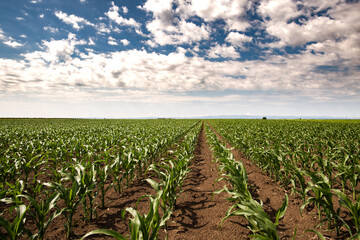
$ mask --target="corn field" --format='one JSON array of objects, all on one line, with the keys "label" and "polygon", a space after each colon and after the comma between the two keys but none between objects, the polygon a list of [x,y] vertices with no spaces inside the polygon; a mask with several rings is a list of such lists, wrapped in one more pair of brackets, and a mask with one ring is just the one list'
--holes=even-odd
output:
[{"label": "corn field", "polygon": [[334,229],[338,235],[341,227],[346,228],[351,239],[359,239],[360,201],[359,177],[360,171],[360,121],[349,121],[333,120],[335,121],[277,120],[213,120],[209,123],[230,143],[261,169],[294,195],[300,197],[303,203],[300,208],[300,212],[309,205],[313,205],[318,210],[318,218],[322,224],[327,224],[328,229]]},{"label": "corn field", "polygon": [[[202,121],[191,119],[123,120],[55,119],[0,119],[0,239],[48,239],[49,229],[55,229],[54,224],[61,222],[59,239],[101,239],[105,237],[120,239],[158,239],[172,229],[167,226],[177,208],[177,203],[184,194],[183,187],[188,175],[196,166],[192,165],[200,131],[204,128],[207,144],[211,147],[214,163],[217,167],[218,182],[223,183],[223,188],[214,190],[212,194],[225,194],[230,207],[218,220],[219,232],[232,218],[244,218],[251,232],[248,239],[280,239],[279,225],[286,213],[289,203],[289,198],[302,200],[298,210],[302,214],[312,208],[319,224],[307,230],[320,239],[325,239],[324,232],[332,232],[334,236],[345,236],[349,239],[360,239],[360,122],[355,120],[209,120]],[[279,208],[270,213],[254,194],[254,188],[248,179],[248,174],[242,162],[234,157],[232,150],[239,151],[265,174],[273,179],[285,193]],[[150,188],[149,193],[139,197],[135,205],[120,206],[117,213],[126,224],[126,232],[103,227],[80,234],[73,231],[79,226],[97,222],[100,216],[112,203],[114,197],[121,198],[138,183],[144,184]],[[295,227],[292,239],[297,239],[299,235]],[[145,212],[138,209],[138,205],[145,205]]]}]

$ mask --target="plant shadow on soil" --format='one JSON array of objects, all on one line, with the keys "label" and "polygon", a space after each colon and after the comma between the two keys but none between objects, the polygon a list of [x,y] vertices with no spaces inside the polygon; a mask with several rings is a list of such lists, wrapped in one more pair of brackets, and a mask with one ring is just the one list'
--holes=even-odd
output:
[{"label": "plant shadow on soil", "polygon": [[[190,166],[191,170],[184,182],[183,191],[178,198],[171,218],[168,222],[168,230],[160,232],[160,239],[203,239],[248,239],[251,233],[247,227],[247,221],[240,217],[232,217],[224,222],[222,229],[219,229],[221,220],[225,215],[231,204],[226,200],[227,194],[214,195],[213,192],[223,188],[225,181],[215,182],[219,176],[217,163],[214,163],[212,153],[207,143],[203,126],[197,140],[196,148],[194,153],[195,157]],[[83,220],[82,208],[80,204],[73,219],[77,223],[74,229],[73,239],[77,239],[89,232],[96,229],[109,229],[117,231],[125,236],[129,234],[128,229],[129,214],[127,213],[123,221],[121,214],[126,207],[136,207],[139,198],[145,195],[153,195],[155,190],[141,177],[119,195],[112,187],[107,192],[105,209],[97,208],[97,218],[86,225]],[[265,210],[274,221],[277,208],[281,206],[285,193],[279,184],[275,182],[247,159],[238,150],[232,150],[236,160],[242,161],[248,173],[249,185],[254,199],[263,201]],[[308,233],[304,234],[305,229],[313,229],[319,222],[314,218],[316,210],[307,211],[300,215],[299,210],[299,199],[289,196],[289,206],[285,215],[277,228],[281,239],[291,239],[296,225],[299,230],[296,239],[310,240],[315,234]],[[65,240],[64,217],[60,216],[51,223],[44,239],[51,240],[56,239]],[[143,198],[137,205],[137,210],[141,213],[148,213],[149,199]],[[347,235],[336,236],[331,233],[325,235],[333,239],[345,239]],[[97,235],[87,239],[113,239],[102,235]],[[100,206],[100,200],[98,196],[96,201]]]}]

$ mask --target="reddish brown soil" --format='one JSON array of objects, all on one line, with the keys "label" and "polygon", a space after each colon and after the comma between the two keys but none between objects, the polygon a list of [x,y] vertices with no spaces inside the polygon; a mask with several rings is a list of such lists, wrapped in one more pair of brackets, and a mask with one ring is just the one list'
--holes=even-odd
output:
[{"label": "reddish brown soil", "polygon": [[[222,189],[226,182],[215,182],[219,175],[217,163],[212,162],[212,154],[207,143],[204,128],[202,128],[198,138],[194,159],[190,167],[192,170],[183,184],[183,192],[177,200],[176,206],[172,216],[168,223],[167,235],[169,240],[176,239],[249,239],[250,232],[247,228],[247,221],[240,217],[233,217],[225,221],[222,229],[219,229],[220,222],[231,205],[225,198],[227,194],[213,195],[214,190]],[[107,194],[106,209],[97,209],[97,218],[86,225],[82,219],[84,215],[80,204],[73,219],[75,223],[73,239],[77,239],[93,229],[111,229],[128,236],[128,213],[124,222],[121,218],[121,211],[127,207],[135,207],[137,200],[145,194],[154,194],[154,190],[141,178],[134,182],[130,188],[126,189],[120,195],[111,188]],[[265,210],[273,219],[276,211],[282,203],[285,193],[284,189],[249,161],[237,150],[232,151],[237,160],[242,161],[247,170],[249,182],[253,189],[253,198],[263,200]],[[278,233],[282,239],[291,239],[296,226],[297,234],[295,239],[318,239],[311,233],[304,234],[305,229],[314,229],[319,222],[316,218],[316,210],[310,212],[304,211],[302,217],[299,212],[302,200],[289,196],[289,205],[287,211],[278,228]],[[45,239],[65,239],[66,234],[64,226],[65,218],[61,216],[52,222],[47,231]],[[138,203],[137,210],[142,213],[148,212],[149,200],[145,198]],[[321,231],[325,236],[335,239],[335,233]],[[113,239],[103,235],[99,235],[88,239]],[[160,231],[160,239],[166,239],[165,231]],[[35,224],[28,222],[29,228],[35,231]],[[98,206],[101,200],[97,199]],[[59,202],[59,206],[64,203]]]},{"label": "reddish brown soil", "polygon": [[[279,221],[279,226],[277,227],[278,233],[281,239],[292,239],[296,227],[297,229],[297,233],[295,239],[318,239],[316,235],[308,232],[304,233],[308,229],[314,229],[320,232],[329,239],[343,239],[347,238],[346,231],[342,231],[342,235],[336,236],[336,231],[330,231],[326,229],[327,224],[323,223],[322,228],[316,228],[320,222],[318,219],[317,212],[314,208],[309,211],[305,208],[301,216],[300,212],[300,206],[303,204],[301,199],[293,196],[270,177],[265,174],[239,151],[237,149],[233,149],[232,152],[236,160],[241,161],[244,165],[247,172],[249,185],[254,189],[252,195],[254,199],[262,201],[264,209],[272,219],[275,219],[276,212],[280,207],[284,199],[285,193],[287,193],[289,198],[289,204],[284,218]],[[216,131],[216,130],[209,125],[221,141],[224,141],[222,137]],[[232,147],[229,143],[225,141],[228,148],[232,148]]]},{"label": "reddish brown soil", "polygon": [[[215,182],[219,175],[217,164],[212,162],[212,154],[207,144],[204,129],[202,128],[197,140],[195,152],[195,157],[190,167],[192,169],[184,183],[183,188],[183,192],[178,199],[176,207],[172,217],[169,222],[168,232],[168,239],[246,239],[250,232],[246,227],[246,220],[239,218],[233,218],[227,221],[221,230],[219,228],[220,223],[226,212],[231,205],[225,198],[227,194],[213,195],[213,192],[223,188],[224,183]],[[161,234],[161,238],[165,239],[165,234]]]}]

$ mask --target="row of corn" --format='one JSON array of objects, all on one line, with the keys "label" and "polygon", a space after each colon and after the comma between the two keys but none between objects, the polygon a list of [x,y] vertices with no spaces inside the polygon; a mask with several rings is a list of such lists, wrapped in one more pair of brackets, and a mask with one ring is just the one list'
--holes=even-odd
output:
[{"label": "row of corn", "polygon": [[[129,213],[133,216],[129,221],[129,229],[130,235],[126,237],[132,240],[144,239],[145,240],[153,240],[158,239],[158,235],[161,228],[165,228],[166,231],[167,222],[170,218],[176,204],[176,200],[182,191],[182,186],[187,175],[190,171],[189,166],[192,159],[199,130],[200,125],[198,123],[184,138],[179,146],[177,146],[175,150],[171,150],[168,156],[158,163],[151,164],[147,170],[147,174],[154,175],[158,181],[148,178],[144,181],[147,181],[155,191],[155,196],[149,195],[142,196],[139,200],[145,197],[150,199],[150,204],[148,213],[142,214],[132,207],[124,209]],[[101,234],[107,235],[119,240],[127,238],[122,235],[114,231],[105,229],[100,229],[87,233],[82,239],[86,238],[89,236]]]},{"label": "row of corn", "polygon": [[232,189],[228,189],[225,184],[224,188],[215,192],[217,194],[224,192],[229,193],[229,201],[234,202],[227,212],[225,217],[222,219],[221,224],[228,218],[234,216],[242,216],[248,221],[249,227],[253,234],[254,235],[249,236],[258,239],[279,240],[280,238],[276,229],[279,223],[279,219],[285,215],[288,203],[288,196],[286,195],[283,203],[276,213],[276,217],[275,222],[272,222],[268,214],[263,210],[262,203],[255,200],[252,196],[250,190],[249,192],[247,174],[244,165],[240,162],[235,160],[231,151],[223,145],[212,131],[207,126],[207,136],[214,153],[215,159],[220,165],[221,176],[217,181],[224,180],[230,183]]},{"label": "row of corn", "polygon": [[[119,194],[136,179],[146,173],[147,169],[160,157],[165,154],[167,149],[182,137],[194,131],[194,127],[199,125],[197,121],[189,121],[163,120],[159,122],[154,120],[135,122],[133,128],[129,128],[132,122],[121,120],[112,123],[119,124],[118,134],[120,138],[133,130],[134,136],[125,138],[126,142],[122,140],[113,140],[115,126],[103,121],[99,122],[91,120],[76,121],[78,128],[69,124],[74,120],[54,120],[56,123],[35,121],[32,129],[30,125],[0,126],[9,132],[2,132],[0,138],[5,139],[1,144],[0,167],[2,182],[0,182],[0,202],[2,210],[0,214],[0,239],[18,239],[24,236],[34,239],[43,239],[48,228],[52,221],[62,215],[65,219],[66,239],[73,238],[74,214],[82,210],[83,220],[85,224],[97,217],[97,208],[106,209],[106,194],[112,186]],[[60,141],[59,145],[47,143],[44,139],[47,133],[55,138],[60,128],[64,135],[56,137]],[[31,231],[26,227],[29,220],[35,222],[36,230]],[[89,137],[96,132],[100,140]],[[81,130],[90,129],[91,134],[87,132],[81,133]],[[33,130],[29,132],[24,131],[25,126]],[[18,146],[15,139],[10,138],[18,135]],[[59,199],[65,204],[59,206]],[[114,127],[109,130],[103,126]],[[100,198],[100,204],[95,200]],[[25,144],[29,145],[26,149]]]},{"label": "row of corn", "polygon": [[[212,120],[211,124],[225,139],[242,152],[260,168],[294,194],[302,199],[303,203],[299,210],[302,211],[308,205],[316,207],[320,223],[327,223],[327,228],[336,230],[337,235],[340,235],[340,228],[346,229],[350,239],[358,239],[360,235],[360,194],[359,190],[360,180],[360,121],[322,121],[288,120]],[[335,204],[336,200],[340,204]]]}]

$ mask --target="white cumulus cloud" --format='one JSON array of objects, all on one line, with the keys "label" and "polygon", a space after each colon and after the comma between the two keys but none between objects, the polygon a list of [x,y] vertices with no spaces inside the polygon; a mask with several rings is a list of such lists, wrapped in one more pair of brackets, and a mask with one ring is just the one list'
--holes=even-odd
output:
[{"label": "white cumulus cloud", "polygon": [[88,43],[88,45],[96,45],[92,38],[90,36]]},{"label": "white cumulus cloud", "polygon": [[59,30],[60,29],[49,26],[46,26],[42,28],[44,29],[44,30],[52,32],[50,33],[55,33],[59,31]]},{"label": "white cumulus cloud", "polygon": [[[251,26],[249,22],[246,18],[247,11],[251,9],[254,3],[244,0],[160,0],[148,0],[139,8],[153,15],[153,19],[146,24],[147,29],[150,31],[152,38],[150,42],[154,42],[159,45],[180,44],[192,43],[210,39],[209,38],[212,30],[209,25],[216,20],[223,20],[225,23],[225,30],[230,31],[244,31]],[[193,17],[198,17],[203,19],[205,23],[199,24],[193,22]]]},{"label": "white cumulus cloud", "polygon": [[20,43],[16,41],[8,40],[10,41],[4,41],[3,43],[13,48],[16,48],[21,47],[25,44]]},{"label": "white cumulus cloud", "polygon": [[219,19],[223,19],[227,25],[227,29],[232,30],[243,31],[251,25],[248,22],[244,17],[245,16],[251,2],[244,0],[193,0],[188,4],[190,10],[196,15],[202,18],[206,21],[214,21]]},{"label": "white cumulus cloud", "polygon": [[119,41],[125,46],[128,46],[130,43],[127,39],[123,39]]},{"label": "white cumulus cloud", "polygon": [[124,6],[121,7],[123,13],[126,14],[128,13],[128,8]]},{"label": "white cumulus cloud", "polygon": [[17,41],[11,37],[6,34],[5,33],[2,29],[1,27],[0,30],[0,39],[3,43],[4,44],[10,47],[14,48],[18,48],[24,46],[24,44]]},{"label": "white cumulus cloud", "polygon": [[230,43],[234,46],[236,46],[242,48],[244,43],[253,41],[252,40],[252,37],[247,36],[244,34],[243,34],[236,32],[230,32],[226,38],[225,37],[225,41],[226,41]]},{"label": "white cumulus cloud", "polygon": [[217,58],[221,57],[226,58],[239,58],[240,56],[240,55],[233,46],[228,46],[225,44],[221,45],[217,44],[216,45],[211,47],[208,52],[208,57],[211,58]]},{"label": "white cumulus cloud", "polygon": [[112,6],[110,7],[109,11],[104,14],[107,16],[113,21],[122,26],[128,26],[136,28],[139,28],[140,26],[141,25],[132,18],[128,19],[127,19],[121,16],[120,17],[119,10],[120,10],[118,6],[116,6],[114,2],[111,2]]},{"label": "white cumulus cloud", "polygon": [[[353,101],[360,101],[360,90],[358,73],[355,66],[350,62],[339,62],[337,55],[324,53],[320,54],[313,54],[310,49],[298,54],[287,56],[272,56],[262,60],[242,61],[228,60],[219,62],[207,60],[201,57],[189,57],[185,55],[185,49],[179,48],[176,53],[164,54],[139,50],[118,51],[107,53],[99,53],[89,50],[79,56],[74,54],[78,45],[88,43],[83,40],[78,40],[74,34],[69,34],[67,39],[43,41],[41,51],[30,52],[23,55],[24,59],[15,60],[7,59],[0,59],[0,94],[21,93],[22,95],[57,100],[67,98],[72,100],[100,98],[105,101],[114,101],[118,100],[132,102],[136,101],[161,102],[170,90],[182,93],[197,91],[222,91],[226,90],[261,91],[292,92],[291,97],[298,96],[304,96],[315,101],[321,101],[325,99],[337,99],[342,97],[353,96]],[[237,57],[236,52],[232,52],[231,47],[224,45],[215,45],[214,50],[214,57]],[[345,73],[341,71],[317,71],[323,66],[334,66],[341,68],[348,69]],[[185,101],[195,98],[183,96],[180,101]],[[227,95],[223,98],[213,100],[220,101],[233,97]],[[312,46],[320,51],[323,46]],[[349,44],[354,44],[358,39],[354,39]]]},{"label": "white cumulus cloud", "polygon": [[111,45],[115,45],[115,46],[119,44],[116,42],[116,39],[110,36],[108,38],[108,44]]},{"label": "white cumulus cloud", "polygon": [[[271,35],[276,37],[278,41],[269,44],[270,47],[301,46],[311,42],[321,42],[330,40],[335,41],[346,38],[355,32],[360,32],[360,16],[358,13],[360,9],[360,3],[347,3],[343,1],[336,3],[333,1],[317,1],[307,2],[302,5],[302,3],[290,0],[273,1],[263,0],[260,5],[258,12],[266,20],[264,24],[266,31]],[[320,11],[324,11],[328,14],[322,14],[322,16],[316,16]],[[296,18],[299,22],[295,22]]]},{"label": "white cumulus cloud", "polygon": [[96,26],[87,20],[81,17],[79,17],[73,14],[69,15],[68,14],[61,11],[55,11],[55,13],[56,17],[57,17],[65,23],[70,25],[76,30],[80,30],[85,25],[94,26],[92,27]]},{"label": "white cumulus cloud", "polygon": [[42,41],[42,45],[43,51],[37,51],[24,54],[22,55],[29,61],[37,61],[41,60],[41,61],[45,60],[46,62],[57,63],[63,61],[68,61],[72,59],[72,55],[74,54],[76,45],[83,45],[87,43],[85,40],[78,40],[75,34],[69,33],[67,39],[55,40],[53,39],[49,41]]},{"label": "white cumulus cloud", "polygon": [[297,18],[303,14],[303,10],[298,10],[296,1],[291,0],[265,0],[261,1],[260,5],[257,11],[264,17],[270,17],[272,21],[283,21],[285,22],[291,19]]},{"label": "white cumulus cloud", "polygon": [[149,30],[151,34],[152,40],[148,41],[151,45],[157,44],[162,45],[191,43],[209,39],[210,35],[210,29],[206,24],[197,25],[191,21],[187,21],[186,18],[177,17],[172,8],[172,1],[170,0],[165,1],[153,0],[149,0],[140,8],[146,11],[152,13],[153,19],[146,24],[147,29]]}]

